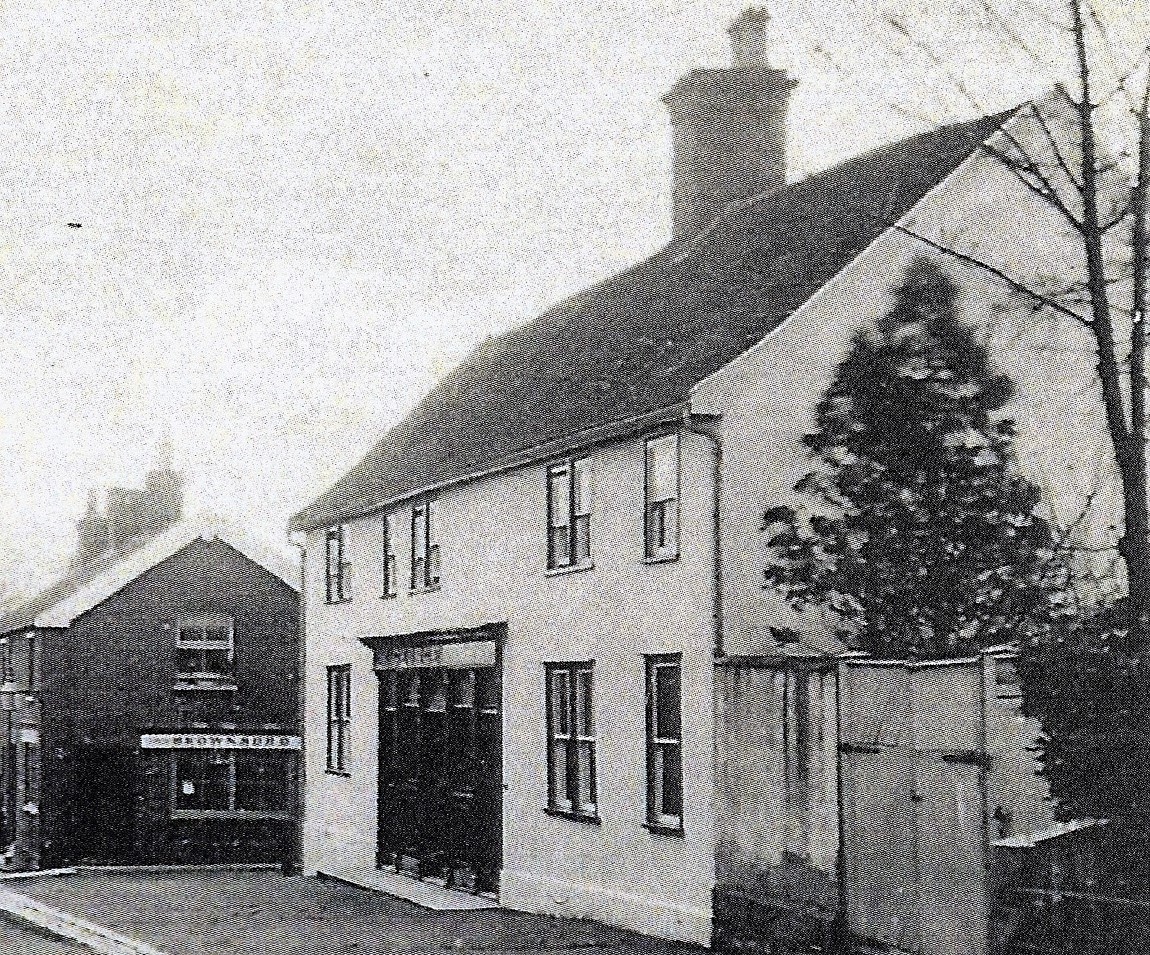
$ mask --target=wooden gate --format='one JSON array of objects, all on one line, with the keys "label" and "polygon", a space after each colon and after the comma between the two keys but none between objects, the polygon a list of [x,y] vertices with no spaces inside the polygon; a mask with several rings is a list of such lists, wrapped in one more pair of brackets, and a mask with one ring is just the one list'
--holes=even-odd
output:
[{"label": "wooden gate", "polygon": [[897,950],[934,955],[985,955],[988,943],[986,795],[987,780],[986,729],[982,660],[973,659],[914,665],[903,662],[848,661],[840,665],[840,764],[842,795],[842,846],[848,928],[853,936]]},{"label": "wooden gate", "polygon": [[462,653],[436,647],[436,652],[377,651],[377,670],[380,681],[378,839],[376,864],[416,878],[431,878],[453,888],[480,893],[497,893],[501,856],[501,695],[499,667],[470,643]]}]

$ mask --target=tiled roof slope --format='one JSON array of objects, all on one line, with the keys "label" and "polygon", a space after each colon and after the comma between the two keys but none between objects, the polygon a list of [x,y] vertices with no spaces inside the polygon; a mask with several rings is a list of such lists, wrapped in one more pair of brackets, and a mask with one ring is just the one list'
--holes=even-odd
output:
[{"label": "tiled roof slope", "polygon": [[147,543],[147,537],[132,540],[123,548],[109,552],[90,562],[69,567],[64,573],[45,577],[28,592],[14,596],[0,605],[0,635],[6,634],[32,627],[36,618],[41,612],[74,595],[92,580],[128,558]]},{"label": "tiled roof slope", "polygon": [[485,470],[533,447],[685,402],[691,388],[755,344],[972,154],[1010,116],[1010,112],[937,129],[874,151],[729,210],[704,234],[670,244],[652,257],[553,308],[525,325],[482,344],[333,487],[292,518],[292,530],[308,530],[367,513],[393,500]]}]

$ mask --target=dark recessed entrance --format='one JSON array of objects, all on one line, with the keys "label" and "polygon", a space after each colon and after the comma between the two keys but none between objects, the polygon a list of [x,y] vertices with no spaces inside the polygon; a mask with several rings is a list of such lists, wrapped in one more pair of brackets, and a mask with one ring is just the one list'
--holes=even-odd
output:
[{"label": "dark recessed entrance", "polygon": [[474,636],[490,636],[485,630],[435,636],[420,645],[373,640],[379,683],[379,803],[377,865],[416,878],[432,880],[451,888],[478,893],[497,893],[501,858],[501,683],[496,640],[474,640]]}]

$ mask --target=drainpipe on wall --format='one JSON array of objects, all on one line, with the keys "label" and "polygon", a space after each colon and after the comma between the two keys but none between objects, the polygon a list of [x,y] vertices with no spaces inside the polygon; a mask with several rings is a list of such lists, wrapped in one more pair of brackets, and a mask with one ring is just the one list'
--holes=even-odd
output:
[{"label": "drainpipe on wall", "polygon": [[293,534],[288,541],[300,551],[300,584],[298,606],[296,702],[296,721],[301,744],[297,759],[293,797],[294,805],[294,821],[292,827],[291,844],[283,867],[286,875],[300,875],[303,870],[303,834],[306,800],[306,757],[307,751],[306,728],[306,644],[305,633],[307,578],[306,571],[306,540]]},{"label": "drainpipe on wall", "polygon": [[722,517],[721,513],[722,495],[722,459],[721,416],[714,414],[703,414],[691,413],[688,408],[684,414],[683,424],[684,429],[709,441],[713,449],[713,494],[712,507],[713,529],[713,580],[712,611],[714,631],[713,638],[713,648],[715,659],[725,656],[723,608]]}]

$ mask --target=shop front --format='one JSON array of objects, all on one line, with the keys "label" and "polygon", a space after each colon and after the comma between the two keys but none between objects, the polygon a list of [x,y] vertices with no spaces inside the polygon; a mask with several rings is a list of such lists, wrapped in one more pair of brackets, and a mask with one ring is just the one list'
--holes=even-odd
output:
[{"label": "shop front", "polygon": [[301,737],[276,732],[182,732],[144,733],[140,738],[139,810],[136,816],[135,855],[143,861],[181,863],[283,862],[290,848]]},{"label": "shop front", "polygon": [[379,749],[377,867],[415,878],[432,880],[454,889],[493,896],[498,893],[502,846],[501,665],[502,626],[487,626],[462,630],[364,639],[373,652],[374,669],[379,680]]}]

